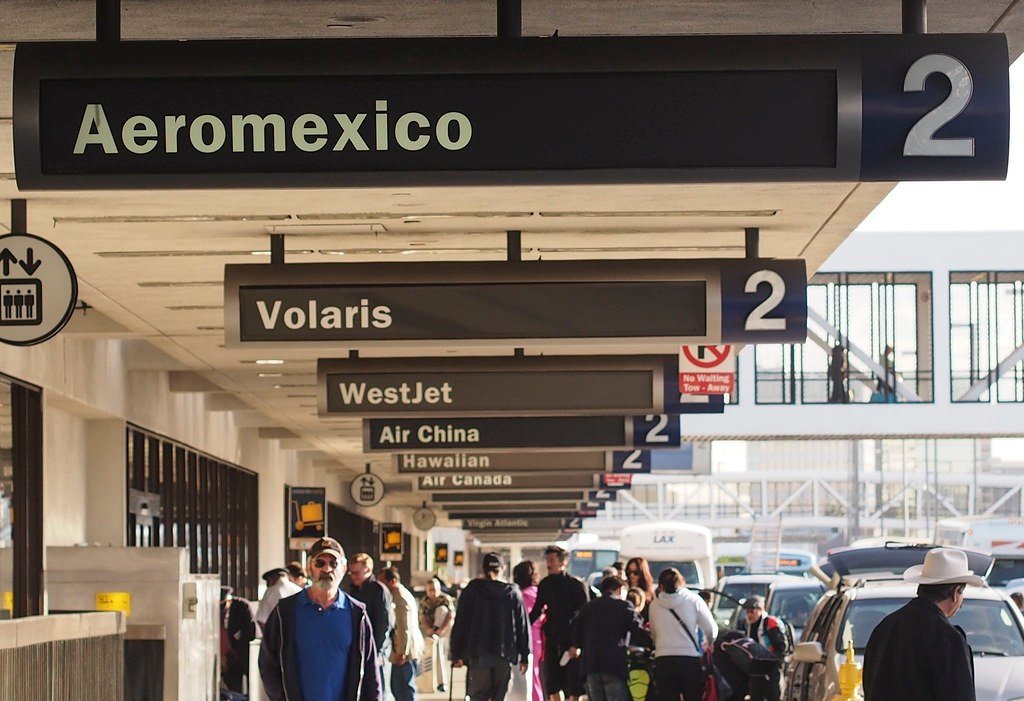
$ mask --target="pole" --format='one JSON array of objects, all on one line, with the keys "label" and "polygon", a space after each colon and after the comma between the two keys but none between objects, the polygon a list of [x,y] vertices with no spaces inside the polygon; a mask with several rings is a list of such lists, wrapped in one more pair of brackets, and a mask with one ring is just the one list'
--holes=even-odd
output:
[{"label": "pole", "polygon": [[272,265],[285,265],[285,236],[282,234],[270,234],[270,252]]},{"label": "pole", "polygon": [[751,228],[745,228],[745,257],[748,259],[755,259],[759,258],[759,227],[753,227]]},{"label": "pole", "polygon": [[521,0],[498,0],[497,5],[497,38],[508,39],[522,38],[522,5]]},{"label": "pole", "polygon": [[902,30],[903,34],[923,34],[927,33],[927,0],[902,0]]},{"label": "pole", "polygon": [[507,238],[507,262],[522,262],[522,257],[521,230],[510,230],[506,232]]},{"label": "pole", "polygon": [[120,0],[96,0],[96,40],[100,43],[119,43],[121,39],[121,5]]},{"label": "pole", "polygon": [[23,199],[11,199],[11,222],[10,233],[15,234],[23,234],[27,233],[27,200]]}]

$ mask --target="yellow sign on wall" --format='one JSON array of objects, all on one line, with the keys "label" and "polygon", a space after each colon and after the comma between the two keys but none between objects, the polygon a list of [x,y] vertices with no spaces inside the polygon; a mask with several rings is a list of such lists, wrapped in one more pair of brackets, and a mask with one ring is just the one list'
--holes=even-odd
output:
[{"label": "yellow sign on wall", "polygon": [[13,614],[14,603],[13,596],[13,591],[4,591],[3,593],[2,608],[5,609]]},{"label": "yellow sign on wall", "polygon": [[95,605],[97,611],[119,611],[131,616],[131,595],[127,592],[96,592]]},{"label": "yellow sign on wall", "polygon": [[383,561],[398,560],[403,560],[403,537],[402,524],[398,523],[382,523],[380,527],[380,558]]}]

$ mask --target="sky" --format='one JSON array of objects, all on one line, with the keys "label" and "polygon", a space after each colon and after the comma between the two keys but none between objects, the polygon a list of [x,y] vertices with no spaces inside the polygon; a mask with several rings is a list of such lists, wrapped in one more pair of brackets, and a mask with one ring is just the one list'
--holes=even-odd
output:
[{"label": "sky", "polygon": [[1024,116],[1024,109],[1016,109],[1024,92],[1024,61],[1018,60],[1010,67],[1010,92],[1011,114],[1009,167],[1007,179],[1002,182],[928,182],[900,183],[886,199],[863,221],[856,231],[884,231],[888,232],[913,231],[1024,231]]}]

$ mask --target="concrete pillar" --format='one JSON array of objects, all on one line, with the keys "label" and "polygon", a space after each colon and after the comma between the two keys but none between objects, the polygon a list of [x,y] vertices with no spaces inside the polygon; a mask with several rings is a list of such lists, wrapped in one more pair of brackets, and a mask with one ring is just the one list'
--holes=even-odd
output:
[{"label": "concrete pillar", "polygon": [[126,467],[127,454],[126,447],[126,426],[123,420],[92,420],[87,422],[86,445],[87,449],[86,464],[87,471],[86,486],[86,542],[105,545],[126,546],[127,492]]}]

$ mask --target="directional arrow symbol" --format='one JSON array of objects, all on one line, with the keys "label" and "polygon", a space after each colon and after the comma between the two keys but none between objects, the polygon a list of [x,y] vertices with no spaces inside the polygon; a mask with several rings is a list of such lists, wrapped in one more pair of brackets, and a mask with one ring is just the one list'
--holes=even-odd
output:
[{"label": "directional arrow symbol", "polygon": [[2,264],[3,274],[5,277],[10,275],[10,265],[18,261],[17,257],[6,247],[0,251],[0,264]]},{"label": "directional arrow symbol", "polygon": [[[20,266],[25,272],[26,274],[31,276],[38,269],[42,262],[35,260],[33,250],[30,246],[26,251],[26,261],[18,261]],[[5,276],[7,273],[7,268],[5,263]],[[0,253],[0,257],[2,257],[2,253]]]}]

